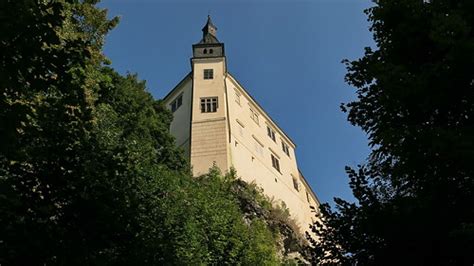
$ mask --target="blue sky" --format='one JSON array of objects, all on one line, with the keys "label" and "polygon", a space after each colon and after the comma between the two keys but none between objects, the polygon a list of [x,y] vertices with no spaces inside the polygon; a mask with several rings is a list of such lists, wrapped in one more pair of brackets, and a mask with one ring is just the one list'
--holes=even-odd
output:
[{"label": "blue sky", "polygon": [[345,165],[354,166],[364,162],[369,152],[365,133],[347,122],[345,114],[340,111],[340,103],[355,100],[355,89],[344,83],[345,68],[340,60],[361,58],[364,46],[373,46],[372,36],[368,30],[369,25],[363,10],[372,4],[367,0],[333,0],[251,1],[247,0],[203,1],[178,0],[172,1],[140,0],[105,0],[99,5],[108,9],[110,16],[121,16],[121,22],[107,37],[105,53],[112,61],[112,66],[121,73],[132,72],[147,81],[148,88],[155,98],[161,98],[190,71],[191,45],[199,41],[202,34],[201,30],[209,12],[218,29],[218,39],[225,44],[228,69],[297,144],[296,152],[299,166],[321,201],[331,203],[334,196],[353,200],[344,169]]}]

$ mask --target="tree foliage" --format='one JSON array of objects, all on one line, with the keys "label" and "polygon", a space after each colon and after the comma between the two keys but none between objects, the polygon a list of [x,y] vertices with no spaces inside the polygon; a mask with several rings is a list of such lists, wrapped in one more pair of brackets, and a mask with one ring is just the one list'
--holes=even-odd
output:
[{"label": "tree foliage", "polygon": [[[165,209],[170,213],[166,215],[169,219],[165,225],[169,228],[165,231],[171,232],[170,236],[172,247],[166,261],[180,264],[184,262],[192,264],[220,264],[224,263],[252,265],[265,264],[275,264],[280,260],[277,256],[277,248],[276,239],[278,235],[278,231],[271,231],[264,219],[257,217],[253,217],[246,222],[243,218],[244,213],[239,204],[239,194],[234,191],[237,184],[235,173],[221,175],[219,168],[211,168],[210,173],[194,179],[186,179],[187,183],[178,186],[183,193],[175,195],[183,198],[170,201]],[[177,207],[172,205],[181,202],[186,206]]]},{"label": "tree foliage", "polygon": [[[235,171],[223,176],[215,167],[206,175],[196,178],[192,178],[188,165],[169,132],[172,115],[160,101],[156,101],[146,90],[146,84],[133,74],[121,75],[108,66],[109,62],[101,52],[106,33],[117,24],[117,19],[108,20],[106,11],[95,7],[96,1],[57,1],[7,0],[0,3],[0,265],[73,264],[127,265],[188,264],[243,264],[247,265],[278,264],[284,257],[279,254],[280,227],[272,226],[288,218],[284,209],[276,208],[253,186],[245,187],[236,177]],[[277,214],[279,218],[246,214],[244,202],[256,202],[269,212]]]},{"label": "tree foliage", "polygon": [[314,231],[320,235],[320,241],[314,242],[313,254],[315,261],[329,264],[337,262],[347,264],[376,265],[451,265],[472,264],[474,245],[474,166],[474,78],[472,68],[474,61],[474,2],[439,0],[424,1],[402,0],[376,0],[374,7],[366,10],[377,49],[366,48],[364,57],[354,61],[345,61],[348,71],[345,81],[357,88],[357,101],[342,105],[342,110],[348,113],[348,120],[354,125],[360,126],[368,135],[372,151],[366,164],[355,169],[347,168],[351,188],[358,204],[337,199],[335,212],[327,204],[322,207],[321,222],[314,225]]}]

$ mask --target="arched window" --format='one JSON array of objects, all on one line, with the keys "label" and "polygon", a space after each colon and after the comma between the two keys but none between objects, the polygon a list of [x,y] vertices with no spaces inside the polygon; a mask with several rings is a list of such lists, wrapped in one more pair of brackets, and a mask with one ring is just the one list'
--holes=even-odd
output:
[{"label": "arched window", "polygon": [[204,49],[203,52],[205,54],[207,54],[207,49]]},{"label": "arched window", "polygon": [[211,54],[213,54],[213,49],[210,49],[209,52]]}]

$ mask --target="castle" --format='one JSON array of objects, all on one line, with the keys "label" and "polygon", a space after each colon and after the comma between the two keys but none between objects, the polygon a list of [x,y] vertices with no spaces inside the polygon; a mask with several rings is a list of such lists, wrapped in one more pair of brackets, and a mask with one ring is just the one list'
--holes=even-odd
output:
[{"label": "castle", "polygon": [[207,173],[214,164],[226,172],[233,166],[237,171],[237,175],[246,182],[255,182],[268,196],[285,203],[291,214],[303,231],[307,230],[309,224],[313,223],[314,215],[309,206],[318,206],[319,202],[315,194],[299,170],[295,154],[296,145],[230,73],[227,69],[224,44],[218,41],[216,34],[217,29],[209,17],[203,29],[203,39],[198,43],[193,45],[192,69],[164,98],[164,102],[173,113],[174,118],[170,127],[171,134],[175,137],[177,145],[183,148],[191,164],[194,176]]}]

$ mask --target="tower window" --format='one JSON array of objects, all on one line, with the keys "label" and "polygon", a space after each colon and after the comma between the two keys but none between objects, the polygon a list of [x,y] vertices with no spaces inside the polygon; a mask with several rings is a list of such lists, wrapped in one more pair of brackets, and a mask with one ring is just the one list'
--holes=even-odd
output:
[{"label": "tower window", "polygon": [[240,136],[244,137],[242,136],[244,136],[244,132],[243,130],[245,126],[240,120],[236,119],[237,124],[238,124],[239,132]]},{"label": "tower window", "polygon": [[240,99],[240,95],[241,96],[239,92],[235,91],[235,100],[238,105],[241,105]]},{"label": "tower window", "polygon": [[258,141],[254,139],[254,143],[255,149],[258,155],[259,154],[261,156],[263,156],[263,148],[262,146]]},{"label": "tower window", "polygon": [[204,79],[213,79],[213,69],[204,69]]},{"label": "tower window", "polygon": [[209,51],[210,54],[213,54],[213,50],[212,47]]},{"label": "tower window", "polygon": [[174,112],[182,105],[183,95],[184,94],[180,94],[170,105],[172,113],[173,112]]},{"label": "tower window", "polygon": [[299,191],[299,184],[298,180],[294,177],[293,178],[293,183],[295,190]]},{"label": "tower window", "polygon": [[264,151],[263,150],[264,146],[258,138],[254,135],[252,135],[254,142],[255,152],[256,150],[257,155],[263,156]]},{"label": "tower window", "polygon": [[257,113],[252,109],[250,109],[252,121],[253,119],[258,126],[259,124],[259,117]]},{"label": "tower window", "polygon": [[242,124],[241,126],[240,123],[238,127],[239,131],[239,135],[243,137],[244,135]]},{"label": "tower window", "polygon": [[289,150],[289,146],[285,143],[284,143],[282,139],[282,149],[285,153],[286,154],[288,155],[286,156],[290,156]]},{"label": "tower window", "polygon": [[272,166],[277,170],[278,170],[279,173],[280,171],[279,159],[277,157],[272,154],[271,153]]},{"label": "tower window", "polygon": [[270,138],[275,142],[276,142],[276,139],[274,130],[269,127],[268,125],[267,128],[267,133]]},{"label": "tower window", "polygon": [[209,97],[205,98],[201,98],[201,112],[204,113],[216,112],[218,107],[218,98],[216,97]]},{"label": "tower window", "polygon": [[203,54],[207,54],[207,49],[204,49],[203,52]]}]

